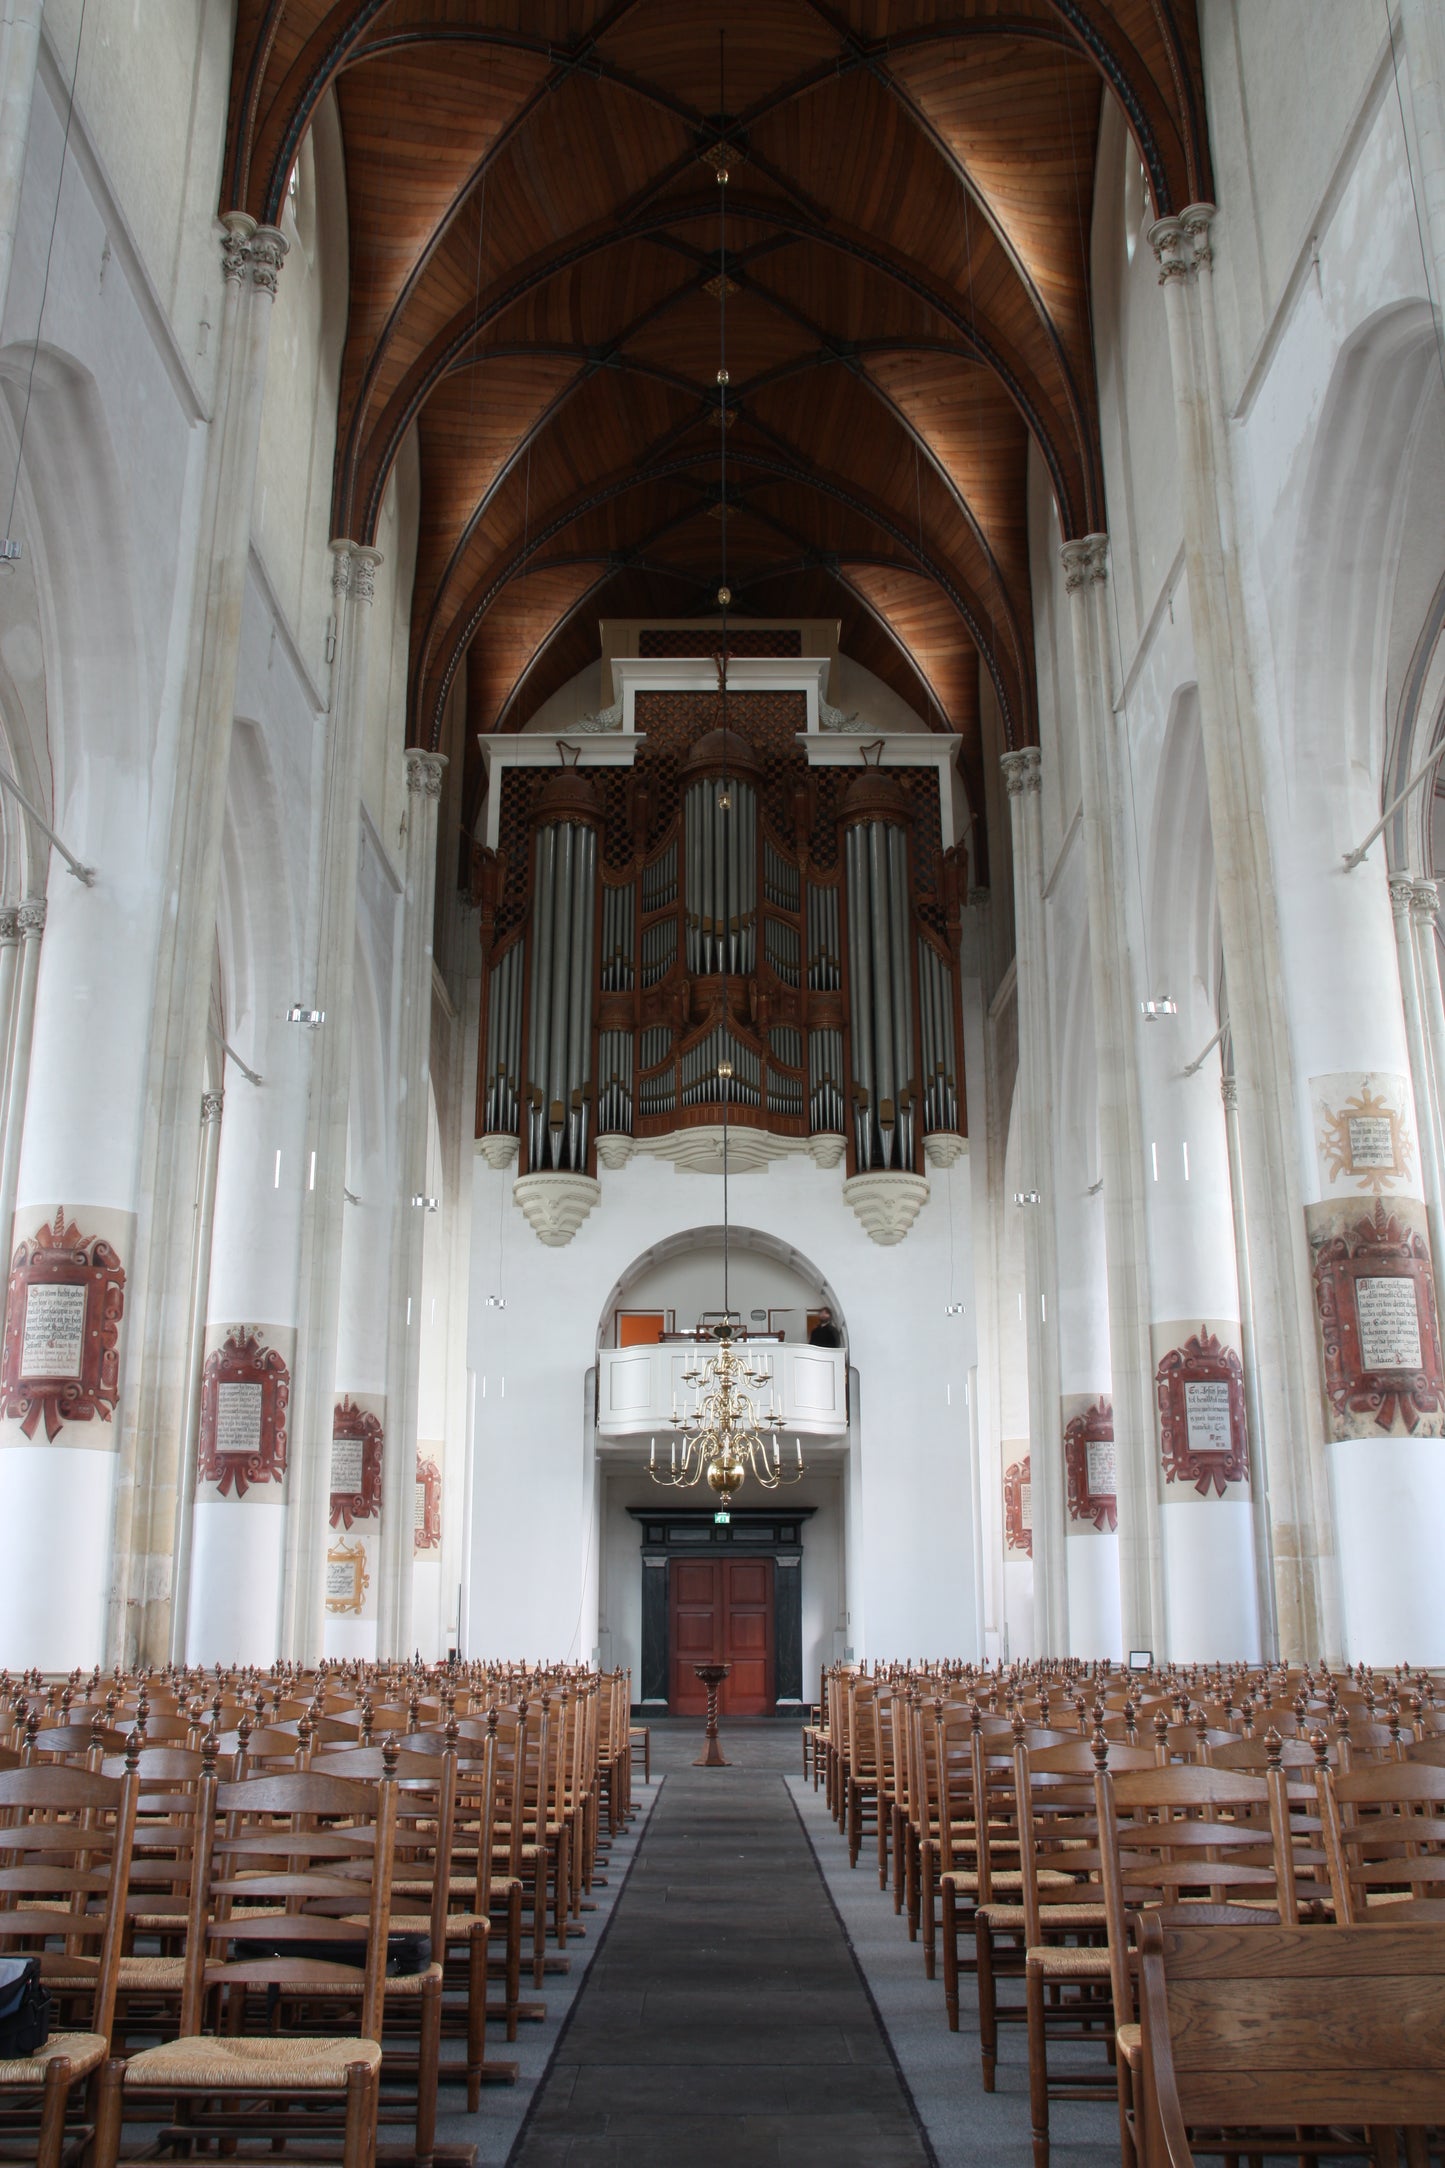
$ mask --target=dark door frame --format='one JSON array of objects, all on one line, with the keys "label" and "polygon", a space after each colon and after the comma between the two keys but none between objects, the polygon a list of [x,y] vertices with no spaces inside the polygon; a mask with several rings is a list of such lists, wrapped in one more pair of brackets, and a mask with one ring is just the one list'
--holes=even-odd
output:
[{"label": "dark door frame", "polygon": [[774,1654],[774,1703],[776,1712],[791,1714],[803,1706],[801,1589],[804,1523],[817,1509],[803,1506],[777,1512],[754,1509],[733,1510],[729,1522],[719,1525],[712,1508],[681,1508],[671,1511],[634,1507],[627,1511],[640,1524],[642,1589],[641,1672],[637,1708],[665,1713],[669,1706],[669,1564],[676,1557],[769,1556],[775,1560]]}]

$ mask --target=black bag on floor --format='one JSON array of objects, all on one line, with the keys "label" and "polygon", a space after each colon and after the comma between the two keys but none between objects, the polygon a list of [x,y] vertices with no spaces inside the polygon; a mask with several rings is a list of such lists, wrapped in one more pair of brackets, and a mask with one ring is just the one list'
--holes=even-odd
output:
[{"label": "black bag on floor", "polygon": [[39,1959],[0,1959],[0,2061],[27,2058],[48,2041],[53,2007],[51,1999],[41,1980]]}]

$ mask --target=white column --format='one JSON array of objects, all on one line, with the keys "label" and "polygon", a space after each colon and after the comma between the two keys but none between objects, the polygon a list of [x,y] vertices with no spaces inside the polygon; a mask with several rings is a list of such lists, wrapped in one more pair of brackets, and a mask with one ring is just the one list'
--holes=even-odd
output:
[{"label": "white column", "polygon": [[413,1511],[416,1474],[418,1390],[425,1207],[414,1200],[425,1194],[428,1146],[433,933],[438,816],[445,757],[410,747],[404,754],[408,795],[398,1045],[397,1186],[394,1200],[388,1372],[388,1429],[382,1541],[382,1577],[378,1645],[381,1656],[408,1655],[412,1647]]},{"label": "white column", "polygon": [[1389,887],[1411,1083],[1416,1112],[1422,1193],[1428,1216],[1432,1255],[1437,1260],[1445,1255],[1445,1218],[1442,1214],[1442,1196],[1436,1125],[1433,1114],[1430,1046],[1424,1012],[1413,922],[1415,883],[1410,877],[1391,877]]},{"label": "white column", "polygon": [[1168,325],[1191,612],[1223,948],[1229,992],[1263,1432],[1262,1451],[1267,1464],[1281,1652],[1292,1661],[1340,1652],[1334,1588],[1332,1514],[1316,1440],[1320,1428],[1313,1289],[1304,1233],[1292,1057],[1286,1016],[1277,887],[1265,819],[1264,762],[1251,678],[1225,413],[1220,387],[1210,242],[1213,207],[1204,205],[1155,225],[1149,236],[1159,261]]},{"label": "white column", "polygon": [[360,778],[366,719],[369,648],[378,552],[343,539],[333,542],[338,643],[327,731],[319,845],[319,909],[313,1005],[325,1018],[316,1029],[307,1132],[307,1186],[303,1198],[299,1325],[282,1630],[282,1654],[307,1662],[317,1660],[322,1649],[332,1433],[336,1401],[338,1326],[350,1095],[360,821]]},{"label": "white column", "polygon": [[1422,1125],[1428,1120],[1435,1140],[1437,1168],[1445,1172],[1445,1002],[1442,998],[1438,931],[1439,893],[1435,881],[1418,880],[1414,883],[1411,911],[1417,971],[1429,1058],[1430,1087],[1423,1094],[1417,1085],[1417,1113]]},{"label": "white column", "polygon": [[1052,1109],[1054,1076],[1045,909],[1041,807],[1041,754],[1035,747],[1001,756],[1012,821],[1019,1057],[1018,1074],[1021,1194],[1038,1202],[1005,1202],[1005,1209],[1023,1213],[1025,1264],[1025,1320],[1028,1368],[1035,1638],[1040,1654],[1057,1655],[1066,1647],[1068,1607],[1064,1542],[1063,1464],[1059,1431],[1058,1294]]},{"label": "white column", "polygon": [[190,1247],[174,1231],[189,1224],[196,1191],[195,1108],[203,1086],[235,692],[273,302],[287,243],[279,232],[233,212],[224,220],[221,347],[199,538],[199,570],[191,624],[165,874],[168,909],[162,921],[151,1022],[149,1109],[138,1192],[140,1209],[127,1335],[132,1354],[125,1400],[113,1543],[115,1567],[107,1654],[114,1660],[163,1662],[170,1644],[170,1604],[186,1383],[184,1365],[191,1298]]},{"label": "white column", "polygon": [[1070,602],[1080,746],[1081,793],[1108,1284],[1111,1380],[1118,1491],[1121,1626],[1126,1644],[1163,1650],[1165,1631],[1161,1584],[1147,1240],[1142,1194],[1144,1157],[1136,1044],[1138,994],[1127,928],[1128,845],[1125,838],[1111,693],[1106,609],[1107,537],[1096,535],[1063,544],[1061,555]]},{"label": "white column", "polygon": [[46,911],[44,899],[31,899],[6,917],[13,917],[21,945],[19,966],[15,965],[13,947],[7,946],[13,980],[11,1013],[8,1022],[7,1062],[5,1067],[3,1129],[0,1133],[0,1230],[8,1241],[12,1230],[32,1052],[36,990]]},{"label": "white column", "polygon": [[1278,1662],[1279,1650],[1266,1467],[1260,1448],[1262,1432],[1258,1378],[1258,1360],[1254,1340],[1249,1241],[1238,1130],[1238,1094],[1233,1074],[1221,1074],[1220,1085],[1224,1113],[1240,1317],[1240,1334],[1250,1455],[1250,1502],[1253,1525],[1256,1601],[1263,1661]]},{"label": "white column", "polygon": [[185,1663],[196,1473],[196,1451],[200,1417],[205,1325],[210,1281],[212,1242],[224,1093],[220,1090],[203,1093],[201,1105],[200,1168],[192,1259],[193,1302],[186,1354],[186,1393],[180,1459],[181,1473],[178,1512],[175,1588],[172,1608],[170,1661]]},{"label": "white column", "polygon": [[13,258],[39,53],[44,0],[0,0],[0,326],[3,322]]},{"label": "white column", "polygon": [[1419,175],[1431,262],[1430,286],[1438,318],[1445,319],[1445,16],[1437,0],[1401,0],[1401,17],[1407,61],[1411,108],[1415,125]]}]

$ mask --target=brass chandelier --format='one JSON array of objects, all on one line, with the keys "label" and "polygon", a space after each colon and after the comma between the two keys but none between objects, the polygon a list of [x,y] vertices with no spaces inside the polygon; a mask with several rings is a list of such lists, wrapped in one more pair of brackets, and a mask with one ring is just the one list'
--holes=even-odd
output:
[{"label": "brass chandelier", "polygon": [[727,1504],[749,1473],[767,1491],[800,1480],[805,1472],[800,1441],[795,1439],[796,1467],[783,1469],[780,1440],[784,1419],[775,1404],[761,1409],[752,1395],[775,1382],[768,1368],[750,1366],[744,1354],[734,1345],[731,1322],[726,1320],[717,1329],[718,1353],[682,1373],[682,1382],[692,1390],[692,1406],[680,1409],[675,1395],[671,1421],[682,1439],[671,1443],[668,1464],[659,1467],[654,1439],[648,1469],[655,1483],[672,1488],[693,1488],[704,1478],[721,1503]]},{"label": "brass chandelier", "polygon": [[[682,1440],[671,1440],[668,1463],[660,1467],[654,1439],[648,1467],[653,1481],[663,1487],[692,1488],[705,1479],[722,1507],[734,1496],[749,1473],[767,1491],[799,1481],[805,1473],[800,1441],[795,1438],[796,1466],[783,1469],[780,1440],[783,1420],[774,1400],[763,1409],[752,1396],[776,1383],[769,1368],[751,1365],[734,1342],[729,1293],[729,1195],[728,1114],[733,1063],[725,1059],[718,1064],[718,1086],[723,1108],[722,1166],[723,1188],[723,1322],[715,1328],[717,1353],[682,1373],[682,1382],[691,1390],[691,1405],[679,1409],[675,1393],[671,1424]],[[727,479],[728,373],[726,365],[726,189],[729,177],[725,139],[719,141],[715,168],[720,191],[720,364],[718,369],[720,445],[721,576],[717,597],[722,613],[722,652],[718,658],[724,748],[727,743],[727,612],[733,596],[727,582]],[[731,813],[733,801],[725,771],[717,797],[721,812]],[[723,963],[721,1012],[725,1025],[729,1016],[727,961]],[[725,88],[720,84],[725,117]]]}]

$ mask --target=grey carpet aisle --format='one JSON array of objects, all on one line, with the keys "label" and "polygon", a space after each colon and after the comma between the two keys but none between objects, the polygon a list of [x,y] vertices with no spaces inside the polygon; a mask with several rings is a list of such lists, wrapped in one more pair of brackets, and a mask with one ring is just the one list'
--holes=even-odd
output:
[{"label": "grey carpet aisle", "polygon": [[689,1766],[700,1745],[697,1725],[654,1725],[654,1771],[666,1776],[632,1869],[515,2150],[512,2168],[768,2168],[922,2168],[932,2160],[783,1780],[798,1758],[795,1725],[726,1726],[723,1746],[734,1766],[718,1772]]}]

